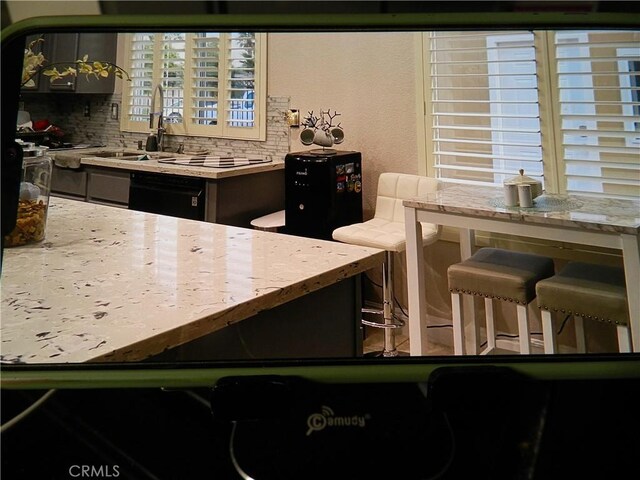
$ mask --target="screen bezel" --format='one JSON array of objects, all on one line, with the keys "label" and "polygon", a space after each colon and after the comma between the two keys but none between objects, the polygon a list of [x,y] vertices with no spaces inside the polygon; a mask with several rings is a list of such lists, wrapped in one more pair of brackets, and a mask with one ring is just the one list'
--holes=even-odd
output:
[{"label": "screen bezel", "polygon": [[[1,388],[33,389],[59,388],[197,387],[213,385],[218,379],[232,375],[295,375],[322,382],[407,382],[424,381],[434,369],[444,366],[459,366],[496,365],[510,367],[520,372],[540,379],[615,378],[640,378],[639,354],[609,355],[588,354],[547,357],[543,355],[487,357],[413,357],[382,359],[362,359],[214,362],[191,364],[95,364],[1,365]],[[227,14],[195,15],[113,15],[42,17],[24,20],[2,30],[2,137],[3,151],[14,138],[19,92],[19,69],[11,73],[11,64],[22,57],[23,37],[30,34],[49,32],[110,31],[117,32],[180,30],[194,31],[204,29],[222,31],[249,29],[257,32],[406,31],[456,29],[543,28],[637,28],[639,15],[633,12],[520,11],[516,12],[440,12],[285,15],[256,14],[240,15]]]}]

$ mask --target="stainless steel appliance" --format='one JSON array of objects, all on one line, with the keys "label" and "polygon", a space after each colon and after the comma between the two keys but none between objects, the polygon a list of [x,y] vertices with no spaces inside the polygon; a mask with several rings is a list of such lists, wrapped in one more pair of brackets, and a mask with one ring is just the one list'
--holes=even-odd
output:
[{"label": "stainless steel appliance", "polygon": [[201,178],[142,172],[132,172],[129,193],[129,209],[134,210],[189,219],[200,220],[205,220],[205,199],[206,185],[205,180]]},{"label": "stainless steel appliance", "polygon": [[285,155],[285,233],[314,238],[330,240],[334,229],[354,223],[362,222],[362,160],[360,152],[316,149],[306,152],[296,152]]}]

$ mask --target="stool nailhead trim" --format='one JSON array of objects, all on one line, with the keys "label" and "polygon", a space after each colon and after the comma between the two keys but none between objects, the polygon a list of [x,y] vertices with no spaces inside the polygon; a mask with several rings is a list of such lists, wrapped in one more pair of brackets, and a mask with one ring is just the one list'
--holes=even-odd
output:
[{"label": "stool nailhead trim", "polygon": [[595,320],[603,323],[614,324],[623,326],[627,326],[629,324],[627,323],[616,320],[612,320],[608,318],[604,318],[596,316],[570,311],[563,309],[559,309],[543,306],[538,307],[542,310],[561,312],[564,314],[572,315]]},{"label": "stool nailhead trim", "polygon": [[485,293],[477,292],[461,289],[448,289],[452,293],[461,293],[469,295],[477,296],[481,296],[487,298],[491,298],[504,301],[508,301],[512,303],[517,303],[523,305],[527,305],[527,303],[524,303],[509,297],[503,297],[486,294]]}]

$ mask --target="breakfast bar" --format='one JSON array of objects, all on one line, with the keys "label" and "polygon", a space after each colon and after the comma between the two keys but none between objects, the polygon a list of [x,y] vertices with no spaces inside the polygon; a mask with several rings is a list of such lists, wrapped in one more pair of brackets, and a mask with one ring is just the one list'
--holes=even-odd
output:
[{"label": "breakfast bar", "polygon": [[[148,360],[241,325],[253,325],[250,332],[264,332],[263,344],[270,358],[279,358],[278,338],[286,339],[295,334],[297,343],[314,356],[356,356],[359,343],[359,274],[382,264],[384,252],[376,249],[176,218],[52,197],[44,242],[5,249],[2,276],[2,315],[0,360],[4,363],[121,362]],[[342,342],[343,350],[331,351],[334,336]],[[223,348],[222,343],[214,339],[206,345]],[[210,358],[221,359],[215,351]]]},{"label": "breakfast bar", "polygon": [[[536,198],[532,208],[508,207],[504,205],[504,190],[499,187],[456,184],[441,181],[434,193],[404,201],[407,236],[407,267],[409,302],[409,330],[411,355],[424,355],[426,347],[426,302],[424,272],[422,267],[424,260],[421,244],[421,222],[459,228],[461,260],[469,258],[473,252],[475,230],[551,240],[560,244],[564,242],[616,249],[622,252],[626,283],[633,351],[640,352],[640,299],[637,292],[640,281],[640,202],[632,200],[546,194]],[[470,297],[464,307],[465,324],[473,322],[473,310]],[[470,331],[468,352],[476,353],[477,340]]]}]

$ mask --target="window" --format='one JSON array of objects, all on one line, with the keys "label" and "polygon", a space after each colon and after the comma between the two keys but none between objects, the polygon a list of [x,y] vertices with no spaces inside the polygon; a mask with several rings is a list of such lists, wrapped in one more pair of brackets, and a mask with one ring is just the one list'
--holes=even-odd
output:
[{"label": "window", "polygon": [[[266,140],[266,35],[245,32],[229,33],[203,32],[199,33],[139,33],[127,35],[125,42],[128,70],[132,80],[125,89],[123,101],[127,114],[122,117],[122,130],[147,133],[149,129],[152,97],[157,85],[161,85],[163,92],[162,114],[165,128],[169,134],[261,140]],[[154,113],[159,113],[160,103],[157,95]]]},{"label": "window", "polygon": [[569,31],[547,32],[510,31],[506,32],[432,32],[424,36],[425,65],[426,147],[430,173],[448,181],[498,185],[522,168],[526,174],[542,181],[548,191],[625,198],[640,198],[640,104],[639,99],[640,31]]}]

